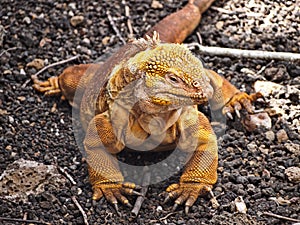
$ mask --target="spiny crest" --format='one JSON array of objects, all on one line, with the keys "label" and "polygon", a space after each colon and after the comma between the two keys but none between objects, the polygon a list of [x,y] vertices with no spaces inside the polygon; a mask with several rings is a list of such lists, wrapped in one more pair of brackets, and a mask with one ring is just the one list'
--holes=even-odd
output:
[{"label": "spiny crest", "polygon": [[153,32],[153,36],[151,37],[148,35],[145,36],[145,38],[141,38],[136,41],[136,44],[140,45],[143,49],[152,49],[158,46],[161,42],[159,37],[159,33],[155,31]]}]

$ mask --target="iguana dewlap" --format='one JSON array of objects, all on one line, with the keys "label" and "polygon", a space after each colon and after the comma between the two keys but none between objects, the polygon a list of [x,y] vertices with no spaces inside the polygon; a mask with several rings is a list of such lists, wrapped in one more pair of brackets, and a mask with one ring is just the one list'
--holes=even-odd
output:
[{"label": "iguana dewlap", "polygon": [[[249,95],[238,90],[226,80],[214,72],[203,68],[201,61],[192,54],[184,45],[160,43],[158,36],[154,34],[152,38],[141,39],[130,42],[102,64],[79,65],[68,68],[59,76],[50,78],[45,83],[35,79],[34,88],[49,95],[60,93],[73,104],[80,107],[81,122],[86,132],[84,143],[89,169],[90,180],[93,188],[93,199],[97,200],[103,196],[110,202],[116,205],[118,201],[128,205],[127,194],[132,194],[135,184],[125,183],[114,156],[128,146],[143,146],[143,142],[150,137],[154,147],[157,144],[164,147],[177,145],[181,150],[194,153],[186,165],[183,173],[178,183],[170,185],[167,189],[170,198],[175,198],[175,205],[185,204],[187,210],[197,199],[199,194],[209,191],[216,182],[218,158],[216,137],[207,118],[197,110],[197,105],[210,102],[212,109],[223,108],[223,113],[233,113],[243,108],[252,113],[252,103],[260,94]],[[197,143],[192,148],[191,143]],[[163,135],[163,139],[157,138]],[[147,145],[151,151],[151,146]]]}]

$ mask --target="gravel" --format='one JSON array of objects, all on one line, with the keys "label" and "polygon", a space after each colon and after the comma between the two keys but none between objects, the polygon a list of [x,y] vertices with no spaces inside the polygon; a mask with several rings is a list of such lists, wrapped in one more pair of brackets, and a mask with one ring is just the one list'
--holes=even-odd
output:
[{"label": "gravel", "polygon": [[[101,56],[106,56],[123,44],[111,26],[107,16],[108,11],[113,18],[120,35],[125,39],[131,36],[125,15],[125,5],[129,7],[134,37],[139,38],[156,22],[185,5],[187,1],[172,0],[164,1],[131,0],[123,1],[52,1],[38,0],[18,1],[2,0],[0,14],[0,175],[13,162],[20,159],[31,160],[48,165],[56,165],[64,169],[75,181],[58,188],[45,184],[45,191],[36,195],[30,194],[27,201],[12,201],[0,198],[0,217],[45,221],[54,224],[84,224],[82,214],[71,197],[75,196],[87,215],[89,224],[290,224],[294,222],[265,215],[266,211],[300,221],[300,187],[299,180],[300,111],[299,106],[300,64],[287,62],[201,56],[206,65],[228,79],[243,91],[252,92],[255,80],[265,80],[282,85],[284,88],[266,96],[266,109],[272,120],[272,128],[268,130],[261,128],[252,132],[245,131],[238,121],[228,121],[225,133],[218,138],[219,146],[219,156],[218,181],[213,190],[220,205],[217,210],[212,207],[209,196],[200,197],[190,211],[190,215],[185,215],[181,207],[175,214],[168,214],[172,208],[171,204],[162,205],[163,196],[159,195],[168,185],[178,179],[178,174],[165,181],[151,185],[138,217],[132,218],[128,209],[120,205],[121,217],[115,216],[113,208],[105,201],[94,204],[91,200],[92,191],[88,179],[86,164],[77,146],[72,129],[72,110],[68,103],[57,98],[44,97],[32,89],[30,76],[37,72],[41,63],[46,66],[78,54],[83,55],[78,60],[49,69],[38,76],[41,80],[60,73],[68,65],[98,61]],[[300,52],[300,26],[299,1],[255,1],[217,0],[205,14],[199,28],[185,41],[189,43],[197,41],[196,31],[200,32],[204,45],[258,50]],[[236,213],[236,209],[232,205],[238,196],[242,196],[247,208],[247,213]],[[5,221],[0,220],[0,224],[22,224],[21,222]],[[255,72],[253,76],[243,72],[245,68]],[[134,161],[141,156],[130,155]],[[134,203],[135,198],[131,196],[130,201]],[[286,201],[276,201],[282,198]]]}]

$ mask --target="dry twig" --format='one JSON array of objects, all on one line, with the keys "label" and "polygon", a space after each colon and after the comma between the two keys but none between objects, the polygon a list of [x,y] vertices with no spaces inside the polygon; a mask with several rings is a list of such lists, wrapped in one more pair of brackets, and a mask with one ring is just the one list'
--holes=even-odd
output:
[{"label": "dry twig", "polygon": [[[27,220],[27,215],[28,215],[26,211],[23,216],[23,220]],[[24,225],[25,225],[25,221],[24,223],[21,224]]]},{"label": "dry twig", "polygon": [[171,212],[169,213],[165,216],[155,220],[150,220],[150,223],[154,223],[161,222],[165,220],[171,216],[178,213],[178,211],[174,212]]},{"label": "dry twig", "polygon": [[78,208],[81,213],[83,217],[84,223],[85,225],[89,225],[86,213],[85,212],[78,201],[77,200],[75,196],[71,196],[72,201],[73,201]]},{"label": "dry twig", "polygon": [[159,219],[159,221],[162,221],[166,219],[172,215],[176,214],[178,212],[173,212],[169,213],[165,216]]},{"label": "dry twig", "polygon": [[110,24],[115,32],[117,36],[125,46],[126,42],[122,36],[121,35],[118,29],[115,24],[114,20],[113,20],[112,16],[111,16],[109,11],[106,12],[107,16],[108,20],[109,20]]},{"label": "dry twig", "polygon": [[126,4],[126,0],[122,0],[122,4],[125,5],[125,18],[127,18],[127,25],[129,32],[128,38],[131,39],[133,38],[133,30],[130,17],[130,9],[128,5]]},{"label": "dry twig", "polygon": [[127,24],[129,31],[129,38],[133,38],[133,30],[130,18],[130,10],[129,6],[125,5],[125,15],[128,19],[127,20]]},{"label": "dry twig", "polygon": [[197,40],[198,38],[198,42],[201,46],[203,43],[203,41],[200,33],[198,32],[196,32]]},{"label": "dry twig", "polygon": [[41,224],[47,225],[51,225],[51,223],[43,222],[45,221],[33,220],[19,219],[15,218],[1,217],[0,218],[0,222],[6,221],[26,223]]},{"label": "dry twig", "polygon": [[219,56],[240,57],[257,59],[274,60],[295,61],[299,61],[300,59],[300,54],[296,53],[286,52],[275,52],[256,50],[248,50],[236,49],[228,48],[216,47],[204,46],[197,43],[190,43],[192,44],[187,44],[187,47],[197,49],[201,53],[214,56],[217,55]]},{"label": "dry twig", "polygon": [[11,47],[13,48],[9,48],[5,50],[0,53],[0,57],[7,52],[10,51],[18,49],[20,47]]},{"label": "dry twig", "polygon": [[59,171],[65,175],[73,185],[76,185],[77,184],[75,180],[73,178],[64,168],[58,167]]},{"label": "dry twig", "polygon": [[210,7],[210,8],[216,11],[224,14],[233,15],[237,14],[237,12],[235,11],[231,11],[226,9],[213,6]]},{"label": "dry twig", "polygon": [[258,75],[264,72],[266,68],[267,68],[273,64],[274,62],[274,60],[273,60],[266,65],[261,68],[257,73]]},{"label": "dry twig", "polygon": [[131,212],[134,216],[137,216],[144,200],[148,189],[148,185],[150,184],[151,174],[151,173],[146,166],[144,170],[144,178],[142,182],[142,188],[140,192],[142,195],[137,197],[134,207]]},{"label": "dry twig", "polygon": [[68,59],[60,61],[50,64],[47,66],[43,68],[39,71],[33,75],[32,76],[32,77],[36,77],[43,72],[48,69],[55,66],[63,64],[76,59],[80,57],[80,55],[75,55],[77,56],[74,56]]},{"label": "dry twig", "polygon": [[293,222],[298,222],[296,223],[300,222],[300,220],[287,217],[283,216],[268,212],[263,212],[263,215],[274,217],[276,218],[285,220]]}]

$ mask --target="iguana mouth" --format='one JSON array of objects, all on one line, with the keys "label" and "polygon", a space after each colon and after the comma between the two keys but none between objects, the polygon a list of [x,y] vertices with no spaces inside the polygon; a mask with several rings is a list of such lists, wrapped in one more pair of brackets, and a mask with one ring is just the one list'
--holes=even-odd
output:
[{"label": "iguana mouth", "polygon": [[208,101],[208,99],[207,95],[202,92],[190,93],[187,92],[186,94],[182,93],[178,93],[174,92],[176,93],[166,92],[161,92],[158,94],[162,94],[168,96],[174,96],[174,98],[187,99],[189,98],[193,100],[193,101],[198,100],[204,100]]},{"label": "iguana mouth", "polygon": [[192,94],[188,93],[185,95],[181,93],[180,94],[174,93],[165,92],[163,93],[159,93],[163,95],[150,96],[151,101],[155,104],[162,105],[191,105],[202,104],[208,101],[208,100],[207,96],[203,95],[203,93],[194,93]]}]

